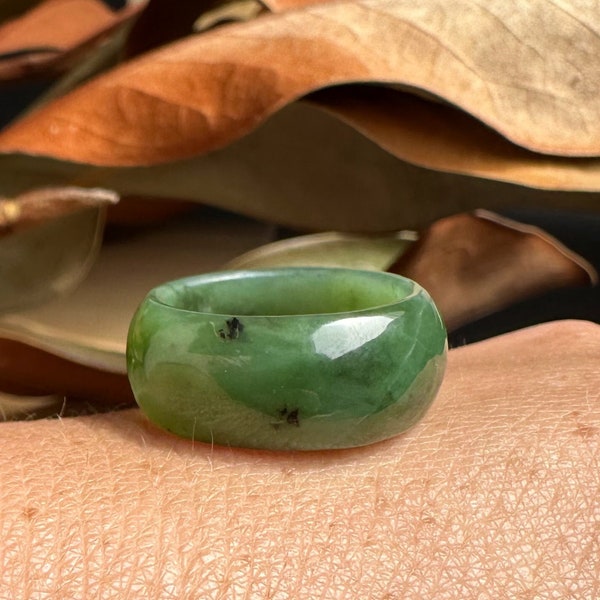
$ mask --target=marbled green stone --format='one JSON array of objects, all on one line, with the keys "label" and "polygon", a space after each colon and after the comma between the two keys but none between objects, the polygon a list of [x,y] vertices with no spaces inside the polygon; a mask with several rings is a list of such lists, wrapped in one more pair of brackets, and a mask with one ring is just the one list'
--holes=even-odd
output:
[{"label": "marbled green stone", "polygon": [[178,435],[216,444],[273,449],[321,449],[350,447],[368,444],[397,434],[411,426],[423,415],[441,385],[446,359],[446,332],[440,316],[427,293],[412,281],[393,274],[333,268],[285,268],[260,271],[231,271],[198,276],[165,284],[151,291],[135,314],[129,332],[127,354],[130,381],[139,406],[154,423]]}]

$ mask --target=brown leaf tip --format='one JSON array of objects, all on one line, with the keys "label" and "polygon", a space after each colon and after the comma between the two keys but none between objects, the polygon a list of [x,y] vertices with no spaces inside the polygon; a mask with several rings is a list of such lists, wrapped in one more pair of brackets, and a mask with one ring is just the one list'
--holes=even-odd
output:
[{"label": "brown leaf tip", "polygon": [[52,219],[57,218],[87,208],[99,207],[116,204],[119,200],[118,194],[112,191],[98,188],[60,187],[49,187],[29,191],[13,198],[0,198],[0,233],[6,233]]}]

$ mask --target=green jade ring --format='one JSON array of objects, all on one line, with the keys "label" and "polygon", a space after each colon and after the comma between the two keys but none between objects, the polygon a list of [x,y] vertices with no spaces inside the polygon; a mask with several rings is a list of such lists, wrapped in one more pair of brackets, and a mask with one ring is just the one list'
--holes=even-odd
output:
[{"label": "green jade ring", "polygon": [[428,293],[412,280],[389,273],[337,268],[300,267],[211,273],[166,283],[151,291],[137,310],[130,327],[127,348],[128,374],[137,402],[151,421],[172,433],[204,442],[241,447],[280,450],[307,450],[349,448],[374,443],[404,431],[420,419],[439,390],[445,368],[447,347],[445,326]]}]

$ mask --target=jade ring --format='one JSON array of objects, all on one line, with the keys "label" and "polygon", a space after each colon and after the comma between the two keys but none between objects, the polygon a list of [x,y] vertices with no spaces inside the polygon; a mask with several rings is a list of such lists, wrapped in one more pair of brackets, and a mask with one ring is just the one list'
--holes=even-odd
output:
[{"label": "jade ring", "polygon": [[130,326],[127,347],[128,374],[137,403],[151,421],[172,433],[204,442],[241,447],[286,450],[334,449],[361,446],[394,436],[419,421],[434,398],[441,383],[446,361],[446,333],[441,317],[427,292],[413,281],[390,273],[337,268],[298,267],[263,270],[218,272],[172,281],[151,290],[138,309]]}]

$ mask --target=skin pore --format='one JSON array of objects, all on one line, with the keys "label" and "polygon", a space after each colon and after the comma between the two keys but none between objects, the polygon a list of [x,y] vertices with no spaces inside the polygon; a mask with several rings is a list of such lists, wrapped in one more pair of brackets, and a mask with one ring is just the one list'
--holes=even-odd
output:
[{"label": "skin pore", "polygon": [[194,443],[163,433],[148,423],[137,410],[68,419],[0,424],[0,598],[243,598],[298,599],[371,598],[377,600],[414,598],[594,598],[600,594],[600,325],[573,321],[545,324],[451,351],[442,390],[424,419],[409,432],[373,446],[343,451],[300,453],[252,451]]}]

